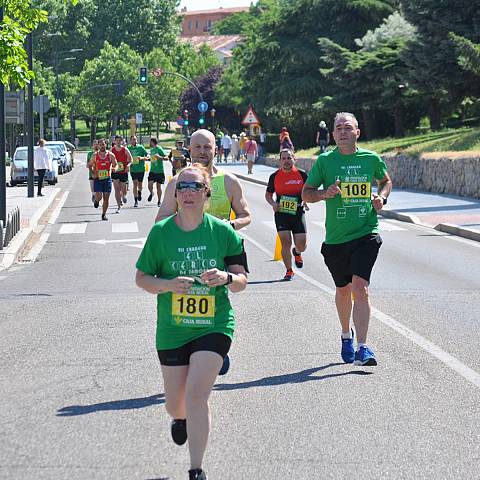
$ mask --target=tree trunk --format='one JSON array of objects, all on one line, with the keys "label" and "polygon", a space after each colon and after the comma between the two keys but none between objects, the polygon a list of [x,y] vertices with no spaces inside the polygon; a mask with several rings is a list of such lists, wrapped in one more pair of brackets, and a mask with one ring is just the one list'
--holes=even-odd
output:
[{"label": "tree trunk", "polygon": [[435,98],[434,98],[430,100],[429,109],[429,114],[428,114],[430,122],[430,126],[432,130],[440,130],[441,126],[441,112],[439,100]]},{"label": "tree trunk", "polygon": [[97,133],[97,124],[96,117],[91,117],[90,124],[90,142],[91,144],[96,137]]},{"label": "tree trunk", "polygon": [[364,139],[370,139],[375,138],[377,134],[376,127],[374,111],[370,109],[362,108],[362,116],[365,129],[364,136],[363,134]]},{"label": "tree trunk", "polygon": [[113,115],[112,126],[112,136],[115,136],[117,131],[118,125],[118,115],[116,114]]}]

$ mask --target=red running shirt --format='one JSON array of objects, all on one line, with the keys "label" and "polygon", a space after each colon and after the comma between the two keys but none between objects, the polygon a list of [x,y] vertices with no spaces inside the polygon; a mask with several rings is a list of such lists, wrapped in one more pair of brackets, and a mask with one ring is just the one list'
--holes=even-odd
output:
[{"label": "red running shirt", "polygon": [[111,168],[112,162],[107,151],[106,153],[106,157],[102,159],[97,151],[95,158],[95,169],[98,180],[102,180],[109,179],[111,174]]},{"label": "red running shirt", "polygon": [[126,173],[126,169],[129,163],[130,163],[126,152],[126,147],[122,146],[120,150],[118,150],[114,146],[111,151],[114,155],[116,159],[117,163],[117,166],[116,173]]}]

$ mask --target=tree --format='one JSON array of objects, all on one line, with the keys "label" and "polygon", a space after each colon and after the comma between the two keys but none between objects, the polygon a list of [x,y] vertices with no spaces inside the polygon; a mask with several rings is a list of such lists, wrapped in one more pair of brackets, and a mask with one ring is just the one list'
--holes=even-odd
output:
[{"label": "tree", "polygon": [[15,84],[22,87],[33,77],[33,72],[29,71],[26,51],[24,48],[24,44],[27,34],[34,30],[39,23],[47,21],[47,11],[32,6],[30,0],[1,0],[0,5],[3,9],[4,17],[0,30],[0,80],[4,85]]},{"label": "tree", "polygon": [[245,32],[250,28],[252,24],[252,20],[251,16],[249,12],[240,12],[228,16],[222,20],[214,24],[211,33],[214,35],[237,35],[241,34]]},{"label": "tree", "polygon": [[452,0],[405,0],[402,5],[405,16],[408,21],[417,27],[417,40],[409,42],[409,47],[404,56],[406,62],[410,68],[410,78],[409,83],[419,90],[420,94],[428,101],[429,106],[428,111],[432,129],[439,129],[443,119],[457,107],[465,96],[473,95],[478,96],[480,92],[478,78],[472,73],[464,69],[458,64],[457,55],[454,42],[448,33],[452,32],[469,39],[473,42],[480,42],[480,26],[478,22],[478,6],[476,2],[472,2]]},{"label": "tree", "polygon": [[458,57],[458,62],[460,66],[469,71],[477,75],[480,75],[480,44],[475,44],[467,38],[457,35],[453,33],[450,33],[450,38],[454,43]]}]

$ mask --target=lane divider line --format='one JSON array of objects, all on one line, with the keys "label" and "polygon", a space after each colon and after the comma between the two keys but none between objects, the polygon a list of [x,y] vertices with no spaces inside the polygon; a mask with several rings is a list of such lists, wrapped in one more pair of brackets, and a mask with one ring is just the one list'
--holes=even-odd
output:
[{"label": "lane divider line", "polygon": [[68,190],[63,193],[63,194],[59,202],[55,208],[48,222],[48,224],[55,224],[56,221],[62,209],[69,194]]},{"label": "lane divider line", "polygon": [[[372,315],[381,322],[395,331],[440,361],[446,366],[480,389],[480,374],[463,363],[455,357],[442,349],[419,334],[399,322],[392,317],[375,308],[372,308]],[[297,270],[295,274],[314,286],[331,296],[335,296],[335,290],[325,285],[311,277]],[[249,236],[240,231],[239,234],[262,251],[270,258],[272,252],[256,241]]]}]

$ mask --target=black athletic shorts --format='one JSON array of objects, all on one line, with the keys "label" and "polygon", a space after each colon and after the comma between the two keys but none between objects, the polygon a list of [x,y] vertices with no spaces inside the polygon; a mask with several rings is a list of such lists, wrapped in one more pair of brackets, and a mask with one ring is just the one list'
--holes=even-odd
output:
[{"label": "black athletic shorts", "polygon": [[380,234],[370,234],[348,242],[337,244],[322,244],[321,252],[324,257],[324,261],[330,272],[337,287],[343,287],[351,283],[353,274],[369,282],[372,270],[376,260],[382,241]]},{"label": "black athletic shorts", "polygon": [[137,180],[141,182],[143,182],[145,172],[131,172],[130,173],[132,180]]},{"label": "black athletic shorts", "polygon": [[304,213],[293,215],[286,213],[275,212],[274,217],[277,231],[290,231],[294,234],[306,233],[306,228],[305,215]]},{"label": "black athletic shorts", "polygon": [[113,172],[112,175],[112,180],[118,180],[123,183],[128,183],[128,173],[123,173]]},{"label": "black athletic shorts", "polygon": [[165,182],[165,175],[164,173],[160,173],[150,172],[148,176],[148,181],[151,182],[156,182],[162,184],[166,183]]},{"label": "black athletic shorts", "polygon": [[189,365],[189,359],[191,354],[198,351],[211,351],[219,354],[222,358],[226,356],[230,348],[232,342],[229,336],[219,333],[212,333],[196,339],[182,346],[175,349],[161,350],[157,351],[161,365],[168,366],[180,366]]}]

